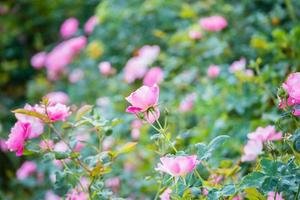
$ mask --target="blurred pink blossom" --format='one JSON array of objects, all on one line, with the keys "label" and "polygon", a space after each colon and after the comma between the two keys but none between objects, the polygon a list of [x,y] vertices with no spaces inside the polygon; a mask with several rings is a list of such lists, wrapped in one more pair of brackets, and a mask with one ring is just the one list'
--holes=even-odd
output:
[{"label": "blurred pink blossom", "polygon": [[73,18],[69,18],[64,21],[60,28],[60,33],[63,38],[67,38],[74,35],[77,31],[78,30],[79,22],[77,19],[72,17]]},{"label": "blurred pink blossom", "polygon": [[51,140],[42,140],[39,144],[40,148],[43,150],[50,150],[48,149],[53,150],[54,146],[54,142]]},{"label": "blurred pink blossom", "polygon": [[221,16],[211,16],[209,17],[208,17],[200,19],[199,23],[201,27],[205,30],[212,31],[216,32],[221,30],[227,27],[227,22],[225,18]]},{"label": "blurred pink blossom", "polygon": [[101,74],[105,76],[108,76],[114,74],[116,70],[112,67],[110,62],[105,61],[100,63],[99,63],[98,67]]},{"label": "blurred pink blossom", "polygon": [[143,84],[148,86],[152,86],[156,84],[160,84],[158,83],[162,82],[164,74],[163,73],[162,69],[159,67],[154,67],[149,70],[148,71],[145,76],[143,82]]},{"label": "blurred pink blossom", "polygon": [[114,178],[110,178],[105,181],[105,183],[106,187],[110,187],[114,193],[117,193],[118,189],[119,191],[120,182],[120,178],[118,177],[112,177]]},{"label": "blurred pink blossom", "polygon": [[75,189],[74,189],[70,191],[69,191],[66,196],[66,200],[87,200],[89,199],[88,194],[85,193],[81,191],[79,191]]},{"label": "blurred pink blossom", "polygon": [[63,104],[59,103],[58,103],[54,105],[52,105],[47,107],[47,114],[50,119],[52,122],[59,121],[64,121],[69,117],[70,113],[70,108]]},{"label": "blurred pink blossom", "polygon": [[140,129],[142,125],[143,124],[141,120],[136,119],[132,121],[131,126],[132,130],[131,131],[131,137],[136,140],[139,139],[140,133]]},{"label": "blurred pink blossom", "polygon": [[134,57],[130,59],[129,59],[124,68],[124,78],[127,83],[133,83],[136,79],[140,79],[143,78],[143,77],[147,71],[148,65],[147,67],[147,62],[146,64],[145,60],[144,60],[139,57]]},{"label": "blurred pink blossom", "polygon": [[45,98],[47,98],[50,105],[51,105],[59,103],[64,104],[68,104],[69,100],[69,96],[65,93],[61,91],[56,91],[58,92],[51,92],[46,95]]},{"label": "blurred pink blossom", "polygon": [[160,196],[160,200],[170,200],[170,195],[172,192],[173,191],[169,188],[165,189],[165,190]]},{"label": "blurred pink blossom", "polygon": [[285,83],[283,83],[282,87],[286,90],[289,96],[293,101],[294,99],[295,104],[296,104],[300,103],[300,72],[296,72],[289,75]]},{"label": "blurred pink blossom", "polygon": [[58,196],[52,191],[47,191],[45,195],[45,199],[43,200],[61,200],[63,199]]},{"label": "blurred pink blossom", "polygon": [[189,38],[195,40],[197,40],[201,38],[202,36],[201,32],[195,30],[191,30],[190,32],[189,30]]},{"label": "blurred pink blossom", "polygon": [[246,59],[244,58],[240,58],[242,59],[233,62],[229,68],[229,72],[234,73],[236,72],[245,70],[246,64]]},{"label": "blurred pink blossom", "polygon": [[[273,192],[269,192],[268,195],[267,200],[284,200],[284,198],[283,198],[281,193],[276,193],[276,194],[275,196],[275,192],[271,191]],[[276,199],[275,197],[276,195]]]},{"label": "blurred pink blossom", "polygon": [[148,65],[153,63],[157,58],[160,52],[160,47],[156,45],[150,46],[152,45],[146,45],[141,48],[140,48],[138,52],[138,56],[143,59],[146,63]]},{"label": "blurred pink blossom", "polygon": [[76,83],[84,78],[84,74],[83,70],[82,70],[78,68],[74,70],[69,74],[69,81],[72,83]]},{"label": "blurred pink blossom", "polygon": [[0,150],[3,152],[7,152],[8,151],[8,147],[7,147],[5,139],[0,139]]},{"label": "blurred pink blossom", "polygon": [[263,149],[263,145],[261,141],[255,140],[249,140],[245,146],[244,149],[244,153],[241,159],[242,162],[252,161],[256,160],[257,156],[261,154]]},{"label": "blurred pink blossom", "polygon": [[36,54],[31,58],[31,64],[34,68],[39,69],[44,67],[47,56],[47,53],[45,52],[40,52]]},{"label": "blurred pink blossom", "polygon": [[220,69],[219,66],[215,65],[211,65],[211,67],[210,65],[207,71],[207,73],[208,77],[213,78],[218,77],[220,73]]},{"label": "blurred pink blossom", "polygon": [[97,17],[98,16],[93,16],[91,17],[90,17],[84,25],[84,31],[89,35],[93,32],[95,27],[98,23],[99,21]]},{"label": "blurred pink blossom", "polygon": [[192,94],[188,94],[181,102],[179,106],[179,112],[188,112],[193,108],[195,100],[196,100],[197,94],[195,93],[190,93]]},{"label": "blurred pink blossom", "polygon": [[191,173],[196,167],[199,162],[196,155],[191,155],[193,156],[184,156],[168,157],[164,157],[160,158],[161,164],[160,162],[155,170],[167,173],[175,177],[181,176],[185,176],[187,173]]},{"label": "blurred pink blossom", "polygon": [[22,180],[26,179],[26,178],[35,173],[37,169],[37,165],[32,161],[25,161],[17,171],[16,173],[17,179]]},{"label": "blurred pink blossom", "polygon": [[260,141],[262,143],[269,141],[281,140],[282,138],[282,133],[280,132],[276,132],[275,127],[270,125],[266,127],[265,128],[259,127],[254,131],[256,132],[249,133],[248,136],[249,139],[252,140]]}]

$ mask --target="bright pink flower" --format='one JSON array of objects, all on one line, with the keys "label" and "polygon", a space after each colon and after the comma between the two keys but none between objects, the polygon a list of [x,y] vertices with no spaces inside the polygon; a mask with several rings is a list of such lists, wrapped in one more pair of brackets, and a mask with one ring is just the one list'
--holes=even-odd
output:
[{"label": "bright pink flower", "polygon": [[78,36],[80,37],[76,37],[68,40],[64,42],[64,45],[68,46],[72,51],[72,54],[74,55],[78,54],[86,45],[87,43],[87,38],[83,36]]},{"label": "bright pink flower", "polygon": [[257,156],[261,154],[263,149],[263,146],[262,142],[255,140],[249,140],[245,146],[244,149],[244,154],[241,159],[242,162],[252,161],[256,160]]},{"label": "bright pink flower", "polygon": [[115,73],[115,69],[112,67],[110,62],[105,61],[100,63],[99,63],[98,67],[101,74],[105,76],[107,76],[111,75]]},{"label": "bright pink flower", "polygon": [[127,83],[133,83],[136,79],[140,79],[143,78],[143,77],[147,71],[148,65],[147,67],[147,62],[146,64],[145,60],[144,60],[139,57],[134,57],[130,59],[129,59],[124,68],[124,78]]},{"label": "bright pink flower", "polygon": [[264,128],[260,127],[259,127],[255,130],[257,131],[248,134],[248,138],[251,140],[256,140],[261,142],[262,143],[269,141],[281,140],[282,138],[282,133],[280,132],[277,133],[274,126],[270,126],[270,125]]},{"label": "bright pink flower", "polygon": [[68,78],[69,78],[70,83],[76,83],[84,78],[84,74],[83,70],[82,70],[78,68],[74,70],[73,70],[70,74]]},{"label": "bright pink flower", "polygon": [[295,104],[300,104],[300,72],[296,72],[289,75],[286,81],[282,86],[287,92],[290,98],[294,100],[295,102]]},{"label": "bright pink flower", "polygon": [[[152,123],[159,118],[160,112],[158,108],[157,109],[159,94],[159,86],[155,85],[151,87],[147,86],[143,86],[138,89],[134,92],[129,95],[126,99],[131,105],[132,106],[127,107],[126,111],[130,113],[137,114],[141,112],[145,114],[145,116],[146,120],[150,123]],[[153,109],[150,112],[149,109]]]},{"label": "bright pink flower", "polygon": [[246,62],[245,58],[241,58],[240,60],[234,61],[231,65],[229,69],[229,72],[234,73],[239,71],[243,71],[244,70],[246,66]]},{"label": "bright pink flower", "polygon": [[267,200],[284,200],[283,196],[282,198],[282,193],[276,193],[276,199],[275,196],[275,192],[269,192],[268,195]]},{"label": "bright pink flower", "polygon": [[243,197],[242,197],[238,195],[235,196],[231,199],[234,200],[243,200]]},{"label": "bright pink flower", "polygon": [[[44,125],[43,121],[36,117],[35,117],[28,115],[16,113],[15,115],[18,120],[19,121],[23,123],[29,123],[30,125],[30,129],[29,136],[27,137],[32,138],[36,138],[42,134],[44,130]],[[35,108],[28,104],[27,103],[24,107],[24,109],[31,111],[39,112],[35,109]]]},{"label": "bright pink flower", "polygon": [[143,81],[143,84],[148,86],[152,86],[156,84],[159,84],[163,79],[164,74],[163,73],[162,69],[159,67],[154,67],[150,69],[146,74]]},{"label": "bright pink flower", "polygon": [[52,191],[47,191],[45,195],[45,200],[63,200],[58,196]]},{"label": "bright pink flower", "polygon": [[31,64],[34,68],[39,69],[44,67],[47,56],[46,52],[40,52],[36,54],[31,58]]},{"label": "bright pink flower", "polygon": [[25,179],[36,172],[37,168],[37,165],[32,161],[25,161],[19,169],[17,170],[16,175],[18,180],[23,180]]},{"label": "bright pink flower", "polygon": [[20,157],[23,153],[23,151],[26,139],[28,138],[30,133],[31,133],[31,127],[30,123],[24,123],[20,121],[17,121],[13,128],[12,128],[8,139],[6,142],[6,144],[9,150],[12,151],[16,151],[16,155]]},{"label": "bright pink flower", "polygon": [[66,200],[88,200],[89,198],[88,199],[88,194],[84,193],[85,192],[78,191],[74,189],[69,192],[68,193],[66,197]]},{"label": "bright pink flower", "polygon": [[84,31],[89,35],[93,32],[95,27],[98,23],[99,21],[97,17],[98,16],[94,16],[90,17],[86,23],[84,25]]},{"label": "bright pink flower", "polygon": [[165,190],[160,196],[160,200],[170,200],[170,195],[172,192],[173,191],[169,188],[165,189]]},{"label": "bright pink flower", "polygon": [[196,93],[190,93],[192,94],[188,94],[181,102],[179,106],[179,112],[188,112],[193,108],[194,104],[195,101],[197,96]]},{"label": "bright pink flower", "polygon": [[160,158],[161,163],[159,163],[157,168],[155,169],[158,171],[164,172],[169,174],[172,176],[176,177],[180,176],[184,176],[188,173],[191,173],[196,167],[199,162],[196,155],[191,155],[193,156],[184,156],[168,157],[164,157]]},{"label": "bright pink flower", "polygon": [[77,19],[72,17],[73,18],[67,18],[69,19],[65,20],[61,26],[60,31],[60,33],[63,38],[67,38],[74,35],[77,31],[78,30],[79,22]]},{"label": "bright pink flower", "polygon": [[221,16],[210,16],[212,17],[207,17],[202,19],[201,18],[199,22],[201,27],[206,30],[211,31],[212,31],[216,32],[221,30],[227,27],[227,23],[226,19]]},{"label": "bright pink flower", "polygon": [[114,193],[117,193],[118,190],[120,185],[120,178],[118,177],[112,177],[114,178],[110,178],[105,181],[105,183],[106,187],[110,187]]},{"label": "bright pink flower", "polygon": [[213,78],[218,77],[220,73],[220,69],[219,66],[215,65],[211,65],[211,67],[210,65],[207,71],[207,73],[208,77]]},{"label": "bright pink flower", "polygon": [[189,38],[195,40],[197,40],[201,38],[202,36],[201,32],[193,30],[192,30],[190,31],[189,32]]},{"label": "bright pink flower", "polygon": [[43,150],[47,150],[51,149],[51,151],[54,147],[54,142],[51,140],[42,140],[39,144],[40,148]]},{"label": "bright pink flower", "polygon": [[56,104],[59,103],[64,104],[68,104],[69,100],[69,96],[66,93],[59,91],[55,92],[51,92],[46,95],[45,98],[47,98],[50,105]]},{"label": "bright pink flower", "polygon": [[70,108],[63,104],[59,103],[57,103],[57,104],[50,106],[47,107],[47,114],[50,119],[52,122],[59,121],[64,121],[69,117],[70,113]]},{"label": "bright pink flower", "polygon": [[150,46],[151,45],[147,45],[143,46],[143,47],[139,49],[138,53],[138,57],[139,57],[145,61],[146,65],[152,64],[157,58],[160,52],[160,47],[156,45]]}]

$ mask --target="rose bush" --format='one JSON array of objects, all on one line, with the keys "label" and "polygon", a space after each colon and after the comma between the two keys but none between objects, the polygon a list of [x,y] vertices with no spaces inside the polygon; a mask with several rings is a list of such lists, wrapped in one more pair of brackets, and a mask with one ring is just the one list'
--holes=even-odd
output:
[{"label": "rose bush", "polygon": [[[31,63],[34,69],[39,70],[40,75],[28,83],[28,101],[35,105],[21,105],[13,110],[16,120],[9,134],[1,140],[1,150],[10,156],[11,151],[25,158],[17,171],[8,170],[7,175],[13,178],[8,187],[17,187],[30,198],[35,199],[194,199],[298,199],[300,195],[300,170],[299,166],[300,138],[299,102],[300,64],[300,17],[298,1],[265,1],[259,4],[255,1],[202,2],[162,1],[130,1],[113,0],[100,2],[96,9],[83,24],[69,17],[58,29],[56,34],[62,37],[57,43],[32,55]],[[11,193],[8,188],[2,192],[5,198],[22,199],[22,195]]]}]

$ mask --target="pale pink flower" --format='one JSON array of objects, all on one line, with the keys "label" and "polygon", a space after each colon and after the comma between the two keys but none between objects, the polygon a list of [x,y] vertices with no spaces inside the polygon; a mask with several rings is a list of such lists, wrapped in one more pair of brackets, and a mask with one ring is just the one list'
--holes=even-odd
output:
[{"label": "pale pink flower", "polygon": [[211,181],[213,185],[214,184],[218,184],[222,181],[224,177],[222,175],[212,174],[209,178],[213,180]]},{"label": "pale pink flower", "polygon": [[161,164],[160,162],[155,170],[167,173],[175,177],[184,176],[188,173],[191,173],[196,167],[199,162],[196,155],[191,155],[193,156],[184,156],[168,157],[164,157],[160,158]]},{"label": "pale pink flower", "polygon": [[34,68],[39,69],[44,67],[47,56],[46,52],[40,52],[36,54],[31,58],[31,64]]},{"label": "pale pink flower", "polygon": [[124,68],[124,78],[127,83],[133,83],[136,79],[140,79],[143,78],[143,77],[147,71],[148,65],[147,67],[147,62],[146,64],[145,60],[144,60],[139,57],[134,57],[130,59],[129,59]]},{"label": "pale pink flower", "polygon": [[56,143],[54,149],[54,151],[59,152],[66,152],[68,149],[67,143],[66,145],[63,141],[59,141],[61,142]]},{"label": "pale pink flower", "polygon": [[201,32],[195,30],[191,30],[190,32],[189,30],[189,38],[195,40],[197,40],[201,38],[202,36]]},{"label": "pale pink flower", "polygon": [[204,196],[208,196],[209,192],[206,188],[204,188],[202,189],[202,193]]},{"label": "pale pink flower", "polygon": [[240,58],[242,59],[233,62],[229,68],[229,72],[233,73],[245,70],[246,65],[246,61],[245,58]]},{"label": "pale pink flower", "polygon": [[160,196],[160,200],[170,200],[170,195],[172,192],[173,191],[169,188],[165,189],[165,190]]},{"label": "pale pink flower", "polygon": [[249,69],[246,69],[245,71],[245,75],[249,77],[253,77],[254,75],[254,74],[253,70]]},{"label": "pale pink flower", "polygon": [[6,142],[7,148],[11,151],[16,151],[16,155],[20,157],[23,153],[23,151],[26,139],[28,138],[31,131],[31,127],[30,123],[24,123],[20,121],[17,121],[14,126],[15,127],[12,127],[8,140]]},{"label": "pale pink flower", "polygon": [[54,147],[54,142],[51,140],[42,140],[39,144],[40,148],[43,150],[50,150],[48,149],[52,150]]},{"label": "pale pink flower", "polygon": [[87,42],[87,38],[83,36],[79,36],[79,37],[72,38],[64,42],[64,45],[68,46],[72,51],[72,54],[75,55],[77,54],[86,46]]},{"label": "pale pink flower", "polygon": [[218,77],[220,73],[220,67],[216,65],[213,65],[209,66],[209,67],[207,71],[207,73],[208,77],[213,78]]},{"label": "pale pink flower", "polygon": [[96,25],[98,24],[99,20],[97,17],[98,16],[93,16],[91,17],[90,17],[84,25],[84,29],[85,33],[87,33],[89,35],[93,32]]},{"label": "pale pink flower", "polygon": [[47,191],[45,195],[45,199],[43,200],[62,200],[62,198],[61,198],[52,191]]},{"label": "pale pink flower", "polygon": [[162,82],[164,75],[162,69],[159,67],[154,67],[150,69],[146,74],[143,80],[143,84],[148,86],[152,86],[156,84],[160,84],[158,83]]},{"label": "pale pink flower", "polygon": [[141,120],[136,119],[132,121],[131,126],[132,130],[131,131],[131,137],[136,140],[139,138],[140,134],[140,129],[142,125],[143,124]]},{"label": "pale pink flower", "polygon": [[110,62],[105,61],[100,63],[99,63],[98,67],[101,74],[105,76],[107,76],[111,75],[115,73],[115,69],[112,67]]},{"label": "pale pink flower", "polygon": [[237,195],[233,197],[232,200],[243,200],[243,197],[239,196],[241,195]]},{"label": "pale pink flower", "polygon": [[0,150],[3,152],[7,152],[8,150],[8,146],[7,148],[6,141],[4,139],[0,139]]},{"label": "pale pink flower", "polygon": [[[127,107],[126,112],[133,113],[133,114],[144,113],[145,115],[145,119],[150,123],[152,123],[159,118],[160,112],[158,108],[157,109],[159,94],[159,86],[155,85],[151,87],[147,86],[143,86],[138,89],[134,92],[129,95],[126,99],[131,105],[132,106]],[[149,109],[153,109],[150,112]]]},{"label": "pale pink flower", "polygon": [[70,113],[70,108],[63,104],[59,103],[58,103],[54,105],[52,105],[47,107],[47,114],[49,118],[52,122],[59,121],[64,121],[69,117]]},{"label": "pale pink flower", "polygon": [[255,132],[250,133],[248,134],[248,138],[251,140],[256,140],[261,142],[262,143],[269,141],[274,141],[283,139],[282,138],[282,133],[280,132],[276,132],[275,127],[270,125],[264,128],[262,127],[258,127]]},{"label": "pale pink flower", "polygon": [[68,104],[69,100],[69,96],[65,93],[61,91],[56,91],[58,92],[51,92],[46,95],[45,98],[47,98],[50,105],[51,105],[59,103],[64,104]]},{"label": "pale pink flower", "polygon": [[156,45],[150,46],[151,45],[147,45],[143,46],[143,47],[139,49],[138,53],[138,57],[139,57],[145,61],[147,65],[152,64],[157,58],[160,52],[160,47]]},{"label": "pale pink flower", "polygon": [[25,179],[36,172],[37,168],[37,165],[32,161],[25,161],[17,171],[16,174],[18,180],[23,180]]},{"label": "pale pink flower", "polygon": [[89,199],[88,194],[85,193],[81,191],[78,191],[74,189],[72,190],[71,191],[67,193],[66,198],[66,200],[87,200]]},{"label": "pale pink flower", "polygon": [[286,90],[289,96],[290,102],[289,104],[292,105],[300,104],[300,72],[296,72],[289,75],[285,83],[283,83],[282,87]]},{"label": "pale pink flower", "polygon": [[263,145],[262,142],[255,140],[249,140],[245,146],[244,149],[244,153],[241,159],[242,162],[252,161],[256,160],[257,156],[261,154],[263,149]]},{"label": "pale pink flower", "polygon": [[118,177],[112,177],[114,178],[110,178],[105,181],[105,183],[106,187],[107,187],[111,188],[114,193],[117,193],[118,190],[120,185],[120,178]]},{"label": "pale pink flower", "polygon": [[64,21],[60,28],[60,33],[63,38],[67,38],[74,35],[77,31],[78,30],[79,22],[77,19],[72,17],[73,18],[68,18],[68,19]]},{"label": "pale pink flower", "polygon": [[275,192],[271,191],[273,192],[269,192],[268,195],[267,200],[284,200],[283,196],[282,198],[282,193],[276,193],[276,199],[275,196]]},{"label": "pale pink flower", "polygon": [[[28,115],[17,113],[15,115],[18,120],[19,121],[23,123],[29,123],[30,125],[30,131],[28,137],[29,138],[36,138],[42,134],[44,130],[44,125],[43,121],[36,117],[35,117]],[[25,110],[38,112],[35,108],[28,104],[27,103],[24,107]]]},{"label": "pale pink flower", "polygon": [[221,30],[227,27],[227,22],[225,18],[221,16],[212,16],[208,17],[205,18],[201,19],[200,19],[199,23],[202,28],[209,31],[213,31],[216,32]]},{"label": "pale pink flower", "polygon": [[76,83],[84,78],[84,74],[83,70],[82,70],[78,68],[74,70],[69,74],[69,81],[72,83]]},{"label": "pale pink flower", "polygon": [[196,93],[190,93],[192,94],[188,94],[181,102],[179,106],[179,112],[189,112],[191,109],[192,111],[192,109],[194,105],[194,103],[197,97]]}]

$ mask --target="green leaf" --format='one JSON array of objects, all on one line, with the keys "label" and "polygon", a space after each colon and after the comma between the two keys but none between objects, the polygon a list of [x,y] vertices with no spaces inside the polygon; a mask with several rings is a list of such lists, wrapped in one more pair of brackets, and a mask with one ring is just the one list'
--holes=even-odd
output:
[{"label": "green leaf", "polygon": [[266,177],[265,174],[264,174],[260,172],[255,172],[251,173],[244,177],[241,182],[240,188],[242,189],[255,187],[256,188],[260,188],[263,183],[263,181],[264,181]]},{"label": "green leaf", "polygon": [[50,120],[47,115],[42,114],[37,112],[24,109],[18,109],[11,111],[14,113],[22,114],[35,117],[40,119],[46,123],[50,122]]},{"label": "green leaf", "polygon": [[245,194],[247,195],[245,195],[246,199],[253,200],[265,200],[265,197],[254,188],[249,188],[245,190]]},{"label": "green leaf", "polygon": [[92,105],[85,105],[83,106],[79,109],[78,110],[76,114],[75,119],[76,121],[80,120],[83,116],[91,112],[93,107]]},{"label": "green leaf", "polygon": [[55,159],[60,160],[65,159],[69,157],[69,154],[65,152],[54,152],[55,156]]}]

